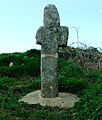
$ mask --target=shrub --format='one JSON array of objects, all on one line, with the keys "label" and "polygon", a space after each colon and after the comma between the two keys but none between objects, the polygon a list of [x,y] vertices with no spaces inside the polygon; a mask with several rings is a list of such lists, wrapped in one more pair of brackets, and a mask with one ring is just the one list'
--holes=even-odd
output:
[{"label": "shrub", "polygon": [[65,79],[57,81],[59,82],[59,91],[66,92],[77,93],[82,91],[88,87],[88,82],[85,80],[73,78],[68,78],[70,79]]},{"label": "shrub", "polygon": [[6,77],[2,78],[0,78],[0,90],[5,90],[9,89],[9,86],[12,85],[15,81],[13,79]]},{"label": "shrub", "polygon": [[97,83],[102,83],[102,75],[101,73],[97,80]]},{"label": "shrub", "polygon": [[30,51],[29,49],[26,53],[27,56],[30,57],[40,57],[40,50],[32,49]]},{"label": "shrub", "polygon": [[35,80],[34,80],[30,86],[30,89],[35,90],[37,90],[41,89],[41,80],[39,79]]},{"label": "shrub", "polygon": [[32,58],[34,59],[29,59],[25,62],[25,66],[26,74],[30,76],[36,77],[40,75],[40,59],[38,58]]},{"label": "shrub", "polygon": [[102,80],[102,71],[98,70],[89,70],[84,72],[84,77],[88,79],[88,81],[92,83],[96,83],[97,81],[101,82]]},{"label": "shrub", "polygon": [[0,77],[19,77],[23,76],[25,71],[24,66],[15,65],[11,67],[8,66],[4,66],[0,67]]},{"label": "shrub", "polygon": [[62,59],[59,60],[59,65],[58,69],[59,69],[58,77],[61,79],[68,79],[66,78],[71,77],[80,78],[78,77],[83,76],[83,69],[74,63],[74,62]]},{"label": "shrub", "polygon": [[101,120],[102,116],[102,83],[98,84],[100,83],[95,84],[94,86],[92,86],[88,89],[86,91],[82,98],[81,97],[80,101],[75,104],[76,114],[76,118],[74,119],[79,120]]},{"label": "shrub", "polygon": [[22,55],[17,55],[19,56],[13,55],[7,55],[9,56],[1,57],[0,60],[0,64],[1,68],[3,66],[9,66],[9,65],[12,61],[14,64],[15,65],[20,65],[24,63],[24,59],[23,59]]},{"label": "shrub", "polygon": [[7,77],[10,71],[10,67],[9,67],[4,66],[0,67],[0,77]]},{"label": "shrub", "polygon": [[81,91],[87,88],[88,86],[88,81],[83,78],[84,73],[82,68],[71,61],[66,60],[62,59],[59,59],[59,67],[58,67],[59,69],[58,74],[59,90],[59,91],[68,92],[76,93]]}]

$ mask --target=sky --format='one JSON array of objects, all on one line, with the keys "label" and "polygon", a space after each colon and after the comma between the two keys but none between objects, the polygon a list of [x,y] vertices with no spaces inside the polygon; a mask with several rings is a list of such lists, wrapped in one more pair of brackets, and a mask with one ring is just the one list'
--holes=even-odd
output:
[{"label": "sky", "polygon": [[39,28],[39,27],[43,25],[43,13],[44,7],[48,4],[53,4],[57,7],[60,17],[60,22],[61,26],[67,26],[69,29],[69,31],[68,46],[73,46],[72,42],[76,43],[77,41],[77,31],[78,29],[79,41],[80,42],[88,46],[99,48],[97,47],[102,48],[102,0],[0,0],[0,53],[1,53],[24,52],[31,49],[41,49],[40,45],[38,45],[37,46],[35,37],[36,33]]}]

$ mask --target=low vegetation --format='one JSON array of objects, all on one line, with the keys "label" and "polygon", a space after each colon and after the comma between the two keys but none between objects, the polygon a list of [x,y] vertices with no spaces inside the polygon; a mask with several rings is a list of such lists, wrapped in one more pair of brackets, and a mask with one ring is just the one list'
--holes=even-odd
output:
[{"label": "low vegetation", "polygon": [[40,89],[40,51],[38,50],[33,49],[29,50],[28,51],[23,53],[1,54],[0,57],[0,120],[102,120],[102,71],[100,62],[102,54],[96,49],[95,48],[83,49],[71,48],[69,47],[65,49],[61,49],[59,52],[58,69],[58,73],[59,91],[62,92],[69,92],[77,95],[81,98],[79,102],[77,102],[73,108],[66,109],[52,108],[47,106],[45,107],[40,106],[39,104],[35,105],[27,105],[29,104],[23,102],[19,102],[19,101],[22,97],[23,96],[33,91]]}]

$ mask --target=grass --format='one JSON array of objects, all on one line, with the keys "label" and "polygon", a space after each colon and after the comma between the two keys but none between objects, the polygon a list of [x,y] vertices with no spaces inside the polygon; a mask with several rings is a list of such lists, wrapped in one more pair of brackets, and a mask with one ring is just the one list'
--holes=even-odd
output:
[{"label": "grass", "polygon": [[98,84],[100,83],[96,83],[96,84],[92,86],[86,90],[84,95],[82,96],[81,100],[77,103],[76,103],[75,107],[77,111],[76,115],[76,119],[81,120],[101,120],[102,118],[102,83]]},{"label": "grass", "polygon": [[[72,50],[71,52],[69,51],[70,54],[67,54],[64,59],[62,54],[62,58],[59,59],[58,64],[58,73],[59,91],[62,92],[70,92],[74,94],[76,94],[81,98],[79,102],[77,102],[73,108],[66,109],[52,108],[47,106],[43,107],[38,104],[36,105],[27,105],[29,104],[23,102],[19,102],[20,99],[26,94],[36,90],[40,89],[40,82],[41,84],[40,77],[40,51],[38,51],[34,49],[35,50],[30,50],[24,53],[2,54],[0,56],[0,109],[0,120],[102,120],[102,70],[96,69],[86,69],[83,67],[87,67],[83,63],[84,60],[86,60],[86,57],[81,59],[81,58],[83,54],[81,56],[81,51],[75,49],[72,56]],[[93,62],[94,62],[91,55],[91,51],[87,59]],[[13,67],[9,67],[9,66],[10,61],[14,63]],[[82,66],[78,65],[76,61],[79,61],[80,58],[80,64],[82,64]],[[73,57],[69,61],[68,57]],[[77,50],[79,53],[77,56]],[[98,52],[97,50],[97,54],[98,56]],[[83,50],[82,53],[84,52]]]},{"label": "grass", "polygon": [[[58,120],[69,119],[71,120],[72,118],[69,112],[69,110],[66,110],[57,108],[43,107],[39,105],[29,105],[25,103],[21,102],[19,102],[19,98],[20,99],[26,94],[33,91],[38,87],[39,89],[39,80],[32,80],[31,82],[27,81],[15,81],[14,79],[8,78],[1,78],[0,81],[2,83],[0,89],[0,120],[24,120],[39,120],[43,119],[46,120],[53,119]],[[36,84],[36,88],[35,89],[34,84]]]},{"label": "grass", "polygon": [[[30,80],[30,82],[27,78],[27,80],[20,81],[22,80],[17,80],[10,78],[5,77],[7,78],[5,78],[0,78],[0,116],[0,120],[40,120],[80,120],[87,120],[87,118],[90,120],[92,120],[88,118],[94,118],[92,119],[95,120],[101,120],[102,106],[101,107],[102,99],[102,84],[99,83],[92,85],[86,89],[83,93],[85,94],[83,96],[81,93],[81,98],[80,102],[77,103],[74,108],[67,109],[63,109],[47,107],[43,107],[38,104],[36,105],[29,105],[25,103],[19,101],[22,97],[23,96],[27,94],[40,88],[40,81],[37,77],[36,80]],[[71,84],[73,83],[74,87],[76,87],[76,82],[72,82],[75,81],[75,77],[74,80],[72,78]],[[93,119],[96,118],[97,118],[98,116],[98,119]],[[91,109],[91,114],[90,112]],[[95,110],[96,108],[96,112]],[[79,91],[80,93],[80,90]]]}]

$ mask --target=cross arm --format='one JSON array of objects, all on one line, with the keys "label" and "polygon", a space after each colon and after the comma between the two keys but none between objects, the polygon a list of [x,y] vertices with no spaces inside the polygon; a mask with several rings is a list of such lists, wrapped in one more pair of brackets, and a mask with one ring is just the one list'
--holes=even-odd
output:
[{"label": "cross arm", "polygon": [[61,36],[59,42],[59,47],[66,47],[67,45],[68,37],[69,35],[69,31],[68,27],[64,26],[61,26]]},{"label": "cross arm", "polygon": [[40,28],[39,26],[39,30],[38,28],[35,38],[36,38],[36,43],[42,45],[42,39],[44,28],[42,25]]}]

